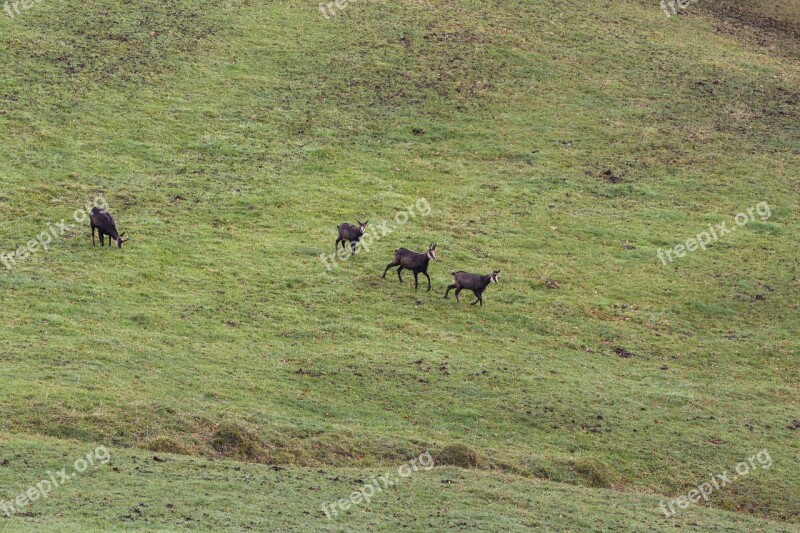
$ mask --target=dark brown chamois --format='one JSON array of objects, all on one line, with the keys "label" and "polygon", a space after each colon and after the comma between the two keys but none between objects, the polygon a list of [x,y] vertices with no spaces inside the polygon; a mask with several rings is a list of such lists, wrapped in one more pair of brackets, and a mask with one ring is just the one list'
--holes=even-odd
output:
[{"label": "dark brown chamois", "polygon": [[352,254],[355,255],[356,251],[356,245],[363,235],[368,221],[362,223],[358,221],[358,227],[348,223],[342,224],[338,226],[338,237],[336,241],[336,251],[341,241],[343,249],[346,249],[346,241],[350,244]]},{"label": "dark brown chamois", "polygon": [[462,289],[467,289],[472,291],[478,299],[470,305],[474,305],[479,302],[481,306],[483,305],[482,294],[488,285],[493,282],[498,283],[500,270],[490,274],[482,276],[461,271],[450,273],[454,278],[455,283],[447,287],[444,298],[448,298],[448,294],[451,289],[455,289],[455,294],[457,302],[459,302],[459,294]]},{"label": "dark brown chamois", "polygon": [[435,260],[436,256],[435,249],[437,244],[430,244],[427,253],[416,253],[403,248],[395,249],[393,261],[387,265],[382,277],[385,278],[389,268],[399,266],[397,272],[400,282],[403,282],[401,271],[405,268],[410,270],[414,273],[415,283],[415,291],[417,290],[418,284],[418,274],[421,273],[425,275],[428,281],[428,291],[431,291],[431,280],[427,271],[430,260]]},{"label": "dark brown chamois", "polygon": [[90,216],[90,221],[92,232],[93,245],[96,245],[95,238],[95,228],[98,232],[101,246],[104,246],[104,238],[107,234],[109,238],[109,245],[110,247],[112,238],[121,249],[123,243],[130,239],[123,239],[124,233],[120,234],[117,231],[114,219],[106,210],[96,207],[92,209]]}]

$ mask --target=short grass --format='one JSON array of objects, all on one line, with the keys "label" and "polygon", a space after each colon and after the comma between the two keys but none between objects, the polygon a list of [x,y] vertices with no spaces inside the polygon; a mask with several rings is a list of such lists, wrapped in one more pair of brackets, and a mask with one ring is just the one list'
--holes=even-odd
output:
[{"label": "short grass", "polygon": [[[114,449],[110,463],[90,468],[35,502],[9,526],[16,531],[37,531],[143,529],[150,531],[182,529],[302,531],[310,528],[329,531],[398,531],[488,530],[527,531],[534,529],[561,530],[615,530],[650,531],[664,526],[664,519],[653,512],[661,502],[655,496],[579,487],[505,474],[443,467],[426,472],[420,471],[379,492],[369,501],[338,512],[334,517],[329,505],[374,481],[395,472],[395,468],[346,468],[270,467],[226,461],[212,463],[194,458]],[[46,471],[71,473],[73,459],[86,456],[93,448],[82,444],[44,438],[16,438],[0,440],[0,450],[13,450],[4,469],[4,483],[12,483],[21,490],[48,478]],[[672,522],[683,528],[722,531],[793,531],[790,525],[768,522],[746,515],[695,507],[686,509]],[[327,502],[330,519],[321,508]]]},{"label": "short grass", "polygon": [[[14,250],[102,192],[130,241],[124,250],[92,247],[85,224],[1,275],[0,338],[0,463],[0,499],[10,498],[92,445],[108,445],[119,472],[105,466],[0,526],[58,529],[79,527],[353,529],[570,529],[663,528],[796,530],[800,517],[798,476],[798,212],[798,44],[789,0],[772,9],[754,1],[739,6],[747,19],[701,1],[668,20],[655,2],[368,1],[352,3],[329,21],[309,2],[106,2],[101,6],[70,0],[44,0],[15,18],[0,18],[0,217],[0,252]],[[385,499],[328,522],[318,505],[347,495],[356,482],[452,443],[467,443],[481,456],[477,469],[436,468],[385,494]],[[328,273],[319,257],[333,252],[336,224],[358,218],[376,225],[423,198],[431,208]],[[705,503],[667,520],[656,503],[681,494],[766,448],[774,466],[740,479]],[[438,242],[431,293],[380,275],[398,246],[420,250]],[[708,247],[662,266],[657,254],[764,201],[771,211]],[[501,283],[488,289],[482,309],[440,298],[454,269],[484,273],[500,268]],[[259,446],[215,447],[221,427],[252,437]]]}]

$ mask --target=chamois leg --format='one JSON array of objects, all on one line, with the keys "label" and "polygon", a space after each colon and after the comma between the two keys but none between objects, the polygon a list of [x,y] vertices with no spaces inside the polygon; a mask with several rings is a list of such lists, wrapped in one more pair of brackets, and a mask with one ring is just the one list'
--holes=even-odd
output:
[{"label": "chamois leg", "polygon": [[403,281],[401,274],[401,270],[402,271],[404,267],[401,265],[400,265],[397,271],[398,277],[400,282],[402,283]]},{"label": "chamois leg", "polygon": [[428,283],[428,287],[427,291],[430,292],[431,290],[431,280],[427,272],[426,271],[422,271],[422,273],[426,276]]},{"label": "chamois leg", "polygon": [[356,253],[356,249],[357,241],[350,241],[351,251],[351,255],[355,255]]},{"label": "chamois leg", "polygon": [[336,251],[338,252],[339,246],[339,244],[342,240],[340,236],[339,238],[337,238],[335,246]]},{"label": "chamois leg", "polygon": [[480,302],[481,307],[483,304],[482,299],[481,292],[477,291],[473,291],[476,297],[477,297],[476,301],[471,304],[472,305],[474,305]]},{"label": "chamois leg", "polygon": [[95,231],[96,227],[93,225],[91,225],[92,238],[93,246],[96,246],[95,235]]},{"label": "chamois leg", "polygon": [[458,288],[456,284],[452,284],[448,286],[445,293],[444,298],[448,298],[449,291],[452,289]]},{"label": "chamois leg", "polygon": [[418,272],[414,271],[415,288],[415,292],[417,291],[418,285]]},{"label": "chamois leg", "polygon": [[459,296],[459,294],[463,288],[464,287],[457,287],[455,291],[455,295],[457,303],[460,303]]},{"label": "chamois leg", "polygon": [[105,246],[105,235],[102,231],[102,230],[98,228],[98,233],[101,246]]},{"label": "chamois leg", "polygon": [[397,263],[391,262],[393,263],[388,264],[382,276],[382,278],[385,278],[387,273],[389,269],[398,265],[398,263]]}]

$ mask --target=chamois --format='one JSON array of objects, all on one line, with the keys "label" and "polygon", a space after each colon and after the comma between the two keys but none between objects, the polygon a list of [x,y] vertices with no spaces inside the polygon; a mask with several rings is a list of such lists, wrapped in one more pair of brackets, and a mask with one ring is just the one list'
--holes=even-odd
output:
[{"label": "chamois", "polygon": [[338,226],[338,237],[336,241],[336,251],[341,241],[343,249],[346,249],[345,241],[350,244],[352,254],[355,255],[356,251],[356,245],[365,232],[365,228],[369,221],[362,223],[358,221],[358,227],[348,223],[342,224]]},{"label": "chamois", "polygon": [[490,274],[482,276],[461,271],[451,273],[454,279],[455,283],[448,286],[443,298],[448,298],[448,294],[451,289],[455,289],[455,294],[457,302],[459,302],[459,294],[462,289],[467,289],[472,291],[478,299],[470,305],[474,305],[479,302],[482,307],[483,303],[482,294],[488,285],[493,282],[498,283],[500,270]]},{"label": "chamois", "polygon": [[403,282],[401,271],[405,268],[410,270],[414,273],[415,283],[415,292],[418,287],[418,274],[421,273],[425,275],[428,281],[428,291],[431,291],[431,280],[427,271],[430,260],[435,260],[436,256],[435,249],[437,244],[430,244],[427,253],[416,253],[403,248],[395,249],[393,261],[387,265],[382,277],[385,278],[389,268],[399,266],[397,272],[400,282]]},{"label": "chamois", "polygon": [[92,234],[93,245],[96,245],[95,238],[95,229],[98,229],[99,238],[102,246],[104,246],[104,238],[107,234],[109,238],[109,245],[110,247],[112,238],[121,249],[123,243],[130,239],[123,239],[124,233],[118,234],[113,217],[106,211],[98,207],[94,207],[91,212],[90,217],[90,222]]}]

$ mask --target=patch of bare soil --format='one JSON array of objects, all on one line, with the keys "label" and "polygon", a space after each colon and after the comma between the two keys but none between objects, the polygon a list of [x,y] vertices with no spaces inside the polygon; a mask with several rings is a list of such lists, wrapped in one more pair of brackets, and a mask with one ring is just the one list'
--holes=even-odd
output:
[{"label": "patch of bare soil", "polygon": [[[711,22],[716,32],[732,35],[740,39],[756,44],[770,52],[800,58],[800,3],[795,0],[784,0],[780,3],[760,1],[743,2],[723,0],[695,4],[701,10],[712,15],[715,19]],[[796,9],[791,4],[797,4]]]}]

